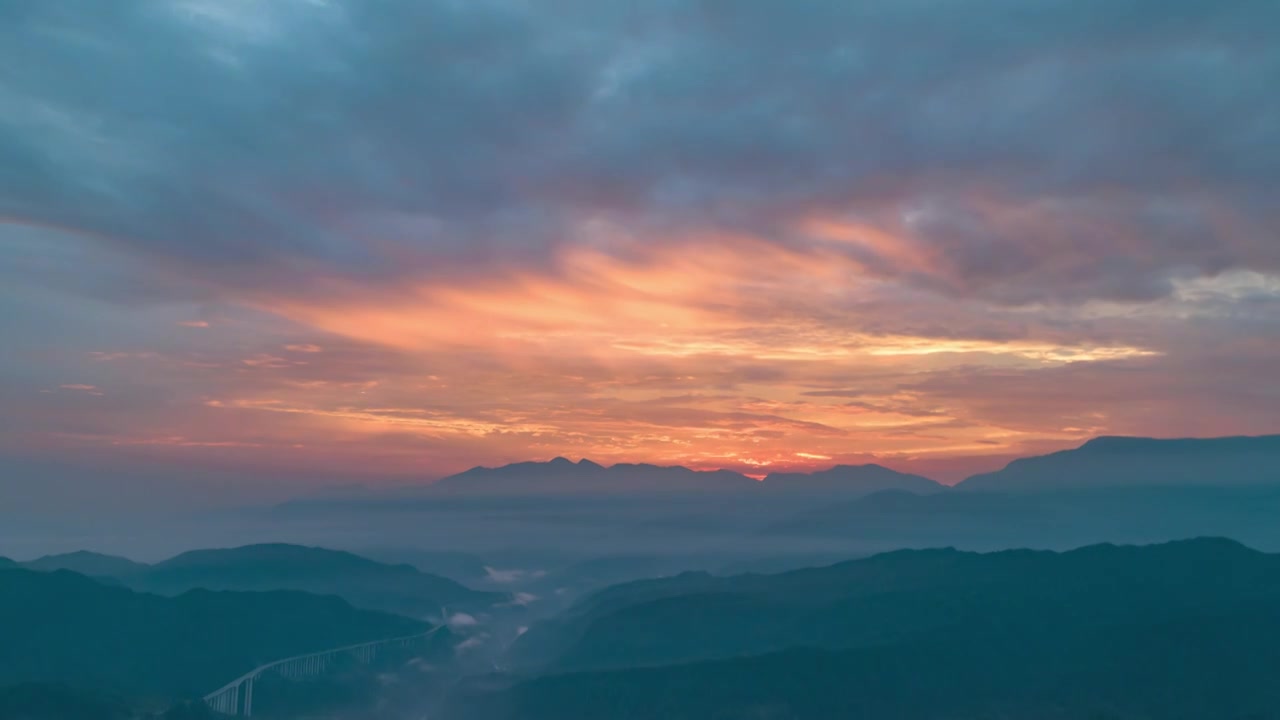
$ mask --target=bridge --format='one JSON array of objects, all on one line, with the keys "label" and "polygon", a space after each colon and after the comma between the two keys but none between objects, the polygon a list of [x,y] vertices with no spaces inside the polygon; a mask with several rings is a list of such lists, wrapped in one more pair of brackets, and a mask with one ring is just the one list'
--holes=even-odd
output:
[{"label": "bridge", "polygon": [[204,697],[202,701],[214,711],[231,716],[252,717],[254,681],[265,673],[273,673],[289,678],[302,678],[320,676],[335,659],[341,656],[349,656],[362,663],[371,663],[381,651],[390,648],[408,648],[423,642],[444,628],[443,624],[426,632],[413,635],[355,644],[277,660],[257,667]]}]

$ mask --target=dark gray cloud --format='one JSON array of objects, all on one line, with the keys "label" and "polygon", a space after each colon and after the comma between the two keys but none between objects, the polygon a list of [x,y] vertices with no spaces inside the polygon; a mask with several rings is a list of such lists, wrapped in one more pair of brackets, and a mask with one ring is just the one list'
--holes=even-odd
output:
[{"label": "dark gray cloud", "polygon": [[421,212],[437,227],[417,227],[415,240],[430,246],[466,243],[487,227],[517,226],[538,209],[522,207],[513,197],[548,128],[564,124],[577,107],[591,64],[553,29],[532,27],[537,19],[497,3],[333,3],[296,1],[278,3],[154,2],[119,6],[85,2],[29,3],[4,30],[5,93],[3,213],[97,232],[156,254],[237,268],[268,262],[288,269],[290,261],[319,260],[350,269],[375,269],[382,259],[358,225],[367,216]]},{"label": "dark gray cloud", "polygon": [[99,3],[88,0],[22,0],[5,4],[0,42],[0,214],[105,238],[183,272],[238,286],[303,285],[318,275],[395,276],[504,263],[538,264],[586,218],[605,215],[639,228],[738,227],[787,243],[789,222],[809,213],[846,214],[909,233],[935,263],[929,268],[874,267],[933,291],[1011,304],[1100,298],[1146,300],[1171,293],[1172,280],[1240,268],[1280,269],[1274,197],[1280,190],[1280,53],[1272,42],[1280,5],[1263,0],[866,1],[667,0],[641,4],[570,1],[318,0]]}]

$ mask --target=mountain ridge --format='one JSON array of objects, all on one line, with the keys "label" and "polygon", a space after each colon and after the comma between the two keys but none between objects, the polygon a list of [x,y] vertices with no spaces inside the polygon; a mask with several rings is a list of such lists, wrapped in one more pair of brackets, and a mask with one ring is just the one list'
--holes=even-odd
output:
[{"label": "mountain ridge", "polygon": [[770,474],[760,481],[731,470],[696,470],[680,465],[665,466],[647,463],[618,463],[608,466],[583,458],[576,462],[557,456],[550,461],[524,461],[496,467],[479,466],[438,480],[426,487],[430,491],[462,494],[509,493],[549,494],[581,492],[586,493],[721,491],[725,490],[779,492],[851,491],[861,493],[893,488],[912,489],[918,492],[934,492],[944,490],[946,486],[923,476],[900,472],[879,464],[841,465],[811,473],[786,472]]},{"label": "mountain ridge", "polygon": [[65,682],[87,689],[108,689],[130,694],[158,694],[165,697],[196,696],[263,662],[304,652],[425,631],[430,625],[410,618],[355,607],[339,597],[294,591],[246,592],[192,590],[171,598],[104,583],[67,569],[45,572],[21,568],[0,571],[0,683]]},{"label": "mountain ridge", "polygon": [[921,475],[901,472],[876,463],[858,465],[840,464],[826,470],[803,473],[771,473],[762,480],[766,489],[770,488],[769,482],[793,486],[785,488],[778,486],[774,490],[789,490],[822,491],[855,489],[861,492],[872,493],[888,490],[905,491],[925,494],[945,491],[948,487],[936,481]]},{"label": "mountain ridge", "polygon": [[[703,491],[756,489],[771,493],[787,492],[804,493],[845,492],[868,494],[884,490],[904,490],[922,495],[954,489],[997,491],[1118,487],[1153,485],[1214,485],[1222,482],[1214,476],[1228,476],[1231,484],[1280,484],[1280,434],[1199,438],[1162,438],[1114,435],[1092,437],[1076,447],[1014,459],[998,470],[971,475],[951,487],[923,475],[900,471],[879,463],[839,464],[821,470],[772,472],[759,481],[733,470],[697,470],[681,465],[666,466],[647,463],[618,463],[607,466],[583,457],[576,462],[560,456],[547,461],[523,461],[494,467],[479,466],[436,480],[423,488],[433,492],[463,494],[509,493],[540,494]],[[1251,464],[1261,457],[1275,466],[1257,467]]]},{"label": "mountain ridge", "polygon": [[86,550],[79,550],[67,553],[45,555],[30,561],[20,563],[21,567],[44,572],[50,572],[58,570],[67,570],[92,577],[109,577],[119,579],[137,573],[146,571],[150,566],[124,557],[104,554]]},{"label": "mountain ridge", "polygon": [[1031,492],[1049,490],[1151,486],[1208,486],[1280,484],[1280,434],[1207,438],[1154,438],[1127,436],[1101,436],[1090,439],[1078,447],[1013,460],[1000,470],[971,476],[955,486],[956,490],[998,492]]},{"label": "mountain ridge", "polygon": [[[833,565],[766,575],[748,574],[724,577],[696,573],[614,586],[585,597],[565,614],[534,626],[513,646],[515,661],[565,670],[592,670],[623,666],[659,665],[771,652],[793,647],[854,648],[919,638],[975,622],[1004,622],[1013,633],[1032,632],[1046,617],[1093,628],[1145,619],[1175,618],[1213,604],[1228,610],[1235,601],[1271,601],[1280,596],[1280,555],[1263,553],[1228,538],[1203,537],[1149,545],[1098,543],[1062,552],[1020,549],[981,553],[945,548],[893,551]],[[1000,608],[1010,602],[1023,609],[1018,617],[1002,617]]]},{"label": "mountain ridge", "polygon": [[474,590],[448,578],[421,571],[408,564],[387,564],[344,551],[282,543],[267,543],[228,548],[195,550],[182,553],[148,567],[145,571],[119,579],[133,589],[175,595],[197,588],[234,591],[264,591],[289,589],[341,597],[355,606],[419,618],[439,613],[441,605],[468,607],[484,606],[507,599],[505,594]]}]

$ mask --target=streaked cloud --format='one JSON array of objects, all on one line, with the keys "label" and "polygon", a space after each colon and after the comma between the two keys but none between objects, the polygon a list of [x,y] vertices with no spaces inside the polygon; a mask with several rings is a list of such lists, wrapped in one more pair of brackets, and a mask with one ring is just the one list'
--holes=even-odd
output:
[{"label": "streaked cloud", "polygon": [[1280,349],[1279,54],[1268,30],[1280,22],[1280,5],[1262,0],[1092,0],[937,2],[690,0],[644,4],[427,0],[101,3],[19,0],[0,12],[0,114],[0,425],[5,453],[254,469],[275,474],[437,475],[475,464],[566,455],[764,471],[872,460],[952,478],[1022,452],[1059,447],[1096,433],[1177,435],[1280,432],[1280,393],[1272,366]]}]

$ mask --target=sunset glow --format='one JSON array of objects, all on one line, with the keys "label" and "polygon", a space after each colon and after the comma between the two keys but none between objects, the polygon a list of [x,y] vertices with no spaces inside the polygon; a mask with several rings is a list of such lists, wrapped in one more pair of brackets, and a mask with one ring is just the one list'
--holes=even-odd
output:
[{"label": "sunset glow", "polygon": [[[807,29],[791,34],[760,13],[649,7],[623,23],[604,7],[543,16],[513,3],[371,14],[351,3],[278,2],[179,13],[159,7],[95,20],[33,14],[41,38],[144,37],[171,49],[162,68],[126,43],[5,44],[4,65],[42,68],[0,94],[17,169],[1,178],[3,452],[24,462],[74,462],[79,467],[188,467],[289,476],[299,483],[425,481],[473,466],[560,456],[763,472],[875,461],[952,482],[1020,455],[1071,446],[1097,434],[1196,436],[1279,431],[1280,244],[1265,142],[1245,147],[1206,141],[1185,157],[1171,151],[1213,119],[1216,137],[1250,137],[1265,93],[1210,93],[1213,83],[1165,85],[1160,64],[1175,56],[1186,74],[1213,70],[1156,26],[1121,44],[1063,27],[1054,43],[986,52],[988,41],[962,33],[954,42],[976,50],[954,65],[951,45],[929,41],[947,23],[925,22],[907,58],[889,36],[912,24],[873,12],[852,22],[833,2],[786,16]],[[441,22],[468,28],[477,66],[419,69],[424,51],[396,32],[401,25],[430,33]],[[139,111],[132,94],[144,66],[165,94]],[[859,53],[820,31],[828,22],[854,26]],[[71,68],[102,67],[92,86]],[[1248,42],[1221,54],[1250,55]]]}]

